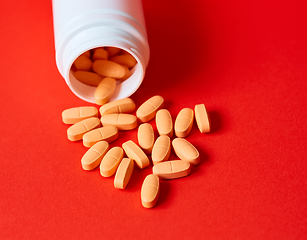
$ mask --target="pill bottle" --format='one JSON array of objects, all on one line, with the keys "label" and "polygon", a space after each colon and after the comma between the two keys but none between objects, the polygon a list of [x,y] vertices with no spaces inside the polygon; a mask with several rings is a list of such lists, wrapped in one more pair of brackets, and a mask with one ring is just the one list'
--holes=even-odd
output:
[{"label": "pill bottle", "polygon": [[116,47],[124,50],[129,53],[136,59],[137,63],[131,70],[131,76],[127,79],[117,84],[112,100],[128,97],[134,93],[139,87],[143,80],[149,59],[149,48],[143,11],[142,0],[52,0],[53,15],[53,19],[56,60],[57,67],[60,73],[73,93],[80,98],[88,102],[94,103],[94,94],[96,87],[90,86],[82,83],[73,76],[71,68],[73,63],[76,58],[86,51],[100,47]]}]

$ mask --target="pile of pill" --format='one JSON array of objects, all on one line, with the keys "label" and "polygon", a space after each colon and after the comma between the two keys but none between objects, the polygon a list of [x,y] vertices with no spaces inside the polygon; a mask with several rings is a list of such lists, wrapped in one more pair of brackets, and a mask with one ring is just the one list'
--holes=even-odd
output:
[{"label": "pile of pill", "polygon": [[[97,87],[95,94],[95,101],[98,105],[102,105],[106,103],[110,98],[115,91],[116,83],[123,81],[130,77],[131,73],[131,69],[136,65],[137,61],[131,54],[124,50],[119,48],[113,47],[100,47],[93,49],[89,50],[80,55],[74,62],[71,68],[73,74],[76,79],[85,84]],[[106,92],[110,93],[107,97],[105,93]]]},{"label": "pile of pill", "polygon": [[[134,102],[131,98],[126,98],[105,103],[98,109],[93,106],[84,106],[67,109],[62,112],[62,119],[65,124],[72,124],[67,130],[67,136],[70,141],[77,141],[82,140],[84,146],[89,148],[80,161],[84,170],[92,170],[99,166],[100,170],[100,174],[104,177],[112,177],[115,173],[114,182],[114,188],[125,189],[131,177],[135,164],[141,169],[150,166],[150,157],[153,166],[152,173],[147,176],[142,184],[141,193],[141,199],[142,205],[146,208],[151,208],[155,206],[159,196],[160,187],[159,183],[160,179],[174,179],[184,177],[190,174],[191,170],[191,165],[197,165],[201,159],[198,151],[190,142],[185,139],[189,134],[192,128],[195,119],[200,132],[205,133],[210,133],[210,121],[204,104],[196,104],[194,110],[190,108],[183,108],[177,115],[174,124],[170,112],[164,108],[164,101],[163,97],[157,95],[150,98],[137,108]],[[137,129],[137,143],[131,140],[124,142],[121,147],[115,147],[109,148],[109,143],[113,142],[118,139],[119,132],[133,129]],[[155,140],[155,134],[152,125],[148,122],[155,118],[158,136]],[[169,160],[172,149],[178,158],[175,160]]]}]

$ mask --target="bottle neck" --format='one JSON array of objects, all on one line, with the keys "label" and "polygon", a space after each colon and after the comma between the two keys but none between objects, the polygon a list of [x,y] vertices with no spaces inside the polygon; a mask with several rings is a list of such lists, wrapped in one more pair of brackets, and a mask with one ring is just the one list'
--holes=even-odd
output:
[{"label": "bottle neck", "polygon": [[136,91],[140,85],[144,77],[146,68],[149,60],[149,48],[146,37],[145,37],[140,34],[131,34],[131,32],[137,31],[131,25],[122,22],[116,23],[122,27],[120,28],[114,28],[114,26],[97,24],[93,24],[89,27],[82,27],[78,30],[73,31],[76,34],[70,34],[60,42],[57,43],[56,59],[58,68],[70,89],[80,98],[86,101],[94,103],[94,96],[95,88],[82,83],[75,79],[71,72],[71,67],[76,58],[86,51],[98,47],[110,46],[123,49],[131,54],[135,58],[137,62],[136,66],[132,70],[132,75],[126,80],[118,84],[112,100],[128,97]]}]

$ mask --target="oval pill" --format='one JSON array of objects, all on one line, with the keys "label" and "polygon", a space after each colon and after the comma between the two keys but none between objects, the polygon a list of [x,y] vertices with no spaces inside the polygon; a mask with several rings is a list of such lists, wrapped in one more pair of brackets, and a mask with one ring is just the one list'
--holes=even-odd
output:
[{"label": "oval pill", "polygon": [[94,98],[95,96],[95,103],[99,105],[102,105],[109,101],[110,99],[113,95],[115,91],[116,85],[116,81],[115,79],[110,77],[106,77],[99,83],[95,91]]},{"label": "oval pill", "polygon": [[109,145],[108,142],[104,141],[99,141],[90,148],[83,156],[81,160],[81,164],[83,169],[86,170],[91,170],[95,168],[100,164],[102,159],[105,155],[109,149]]},{"label": "oval pill", "polygon": [[62,121],[66,124],[74,124],[83,120],[87,118],[94,117],[98,117],[98,110],[96,107],[92,106],[80,106],[82,107],[77,107],[66,109],[62,112]]},{"label": "oval pill", "polygon": [[108,114],[117,113],[130,113],[134,111],[136,107],[135,103],[134,102],[131,98],[123,98],[125,99],[114,100],[116,101],[109,102],[103,105],[99,108],[99,113],[100,111],[101,116]]},{"label": "oval pill", "polygon": [[196,122],[199,129],[201,133],[209,133],[210,131],[210,120],[208,116],[208,114],[206,108],[204,104],[197,104],[194,109]]},{"label": "oval pill", "polygon": [[91,54],[90,50],[87,51],[81,54],[82,55],[87,56],[85,57],[91,58]]},{"label": "oval pill", "polygon": [[125,75],[121,78],[117,78],[118,81],[123,81],[127,79],[131,76],[131,73],[128,67],[127,66],[123,66],[125,69]]},{"label": "oval pill", "polygon": [[152,97],[146,101],[137,109],[136,114],[137,118],[142,122],[147,122],[154,118],[158,110],[163,107],[164,101],[163,97],[157,95]]},{"label": "oval pill", "polygon": [[101,124],[100,120],[96,117],[90,117],[92,118],[88,118],[76,123],[68,128],[67,131],[67,136],[70,141],[76,141],[81,140],[86,133],[96,128],[101,126]]},{"label": "oval pill", "polygon": [[131,68],[135,66],[137,62],[135,58],[131,55],[129,54],[126,54],[122,55],[118,55],[111,58],[109,60],[117,63],[121,65],[126,66],[129,68]]},{"label": "oval pill", "polygon": [[170,139],[173,135],[173,123],[172,118],[170,112],[166,109],[161,109],[157,111],[156,116],[156,126],[158,131],[160,135],[166,135],[170,137]]},{"label": "oval pill", "polygon": [[191,170],[191,166],[189,162],[180,160],[173,160],[171,161],[167,161],[159,163],[153,166],[153,174],[156,174],[159,178],[164,179],[172,179],[184,177],[190,174]]},{"label": "oval pill", "polygon": [[107,60],[97,60],[93,62],[92,67],[93,71],[103,76],[117,78],[117,79],[125,77],[126,71],[125,67],[121,65],[111,61]]},{"label": "oval pill", "polygon": [[121,53],[122,49],[115,47],[105,47],[105,48],[108,52],[109,58],[114,57],[112,56],[119,55]]},{"label": "oval pill", "polygon": [[199,163],[200,161],[200,156],[198,151],[190,142],[183,138],[175,138],[172,142],[173,148],[177,156],[182,160],[190,162],[193,165],[195,165]]},{"label": "oval pill", "polygon": [[142,169],[148,166],[150,162],[147,156],[138,145],[131,140],[128,141],[122,144],[122,146],[127,156],[135,161],[139,168]]},{"label": "oval pill", "polygon": [[103,115],[101,118],[101,122],[103,126],[113,126],[117,127],[118,130],[131,130],[137,127],[137,119],[134,115],[130,114],[120,113],[115,113],[111,114]]},{"label": "oval pill", "polygon": [[[83,135],[83,145],[86,147],[90,147],[94,145],[96,143],[100,141],[106,141],[109,143],[115,141],[118,137],[118,130],[116,127],[112,126],[105,126],[107,127],[103,127],[92,130]],[[99,122],[100,124],[100,119]]]},{"label": "oval pill", "polygon": [[77,70],[79,70],[90,71],[92,67],[92,62],[90,58],[84,55],[80,55],[74,62],[74,65]]},{"label": "oval pill", "polygon": [[194,113],[192,109],[188,108],[183,108],[178,114],[175,121],[174,127],[175,129],[175,133],[177,137],[185,137],[189,134],[191,130],[193,125]]},{"label": "oval pill", "polygon": [[120,147],[113,147],[106,153],[102,160],[100,164],[100,174],[104,177],[109,177],[113,175],[116,171],[118,166],[123,158],[124,154],[124,152],[122,148]]},{"label": "oval pill", "polygon": [[98,86],[100,82],[101,82],[104,77],[103,77],[96,73],[87,71],[83,71],[77,70],[79,71],[74,72],[74,77],[81,82],[88,85],[93,86]]},{"label": "oval pill", "polygon": [[170,155],[171,149],[171,142],[170,138],[166,135],[160,135],[156,140],[153,146],[152,153],[151,157],[154,165],[161,162],[168,160]]},{"label": "oval pill", "polygon": [[141,199],[143,207],[147,208],[151,208],[155,206],[158,200],[159,196],[160,189],[159,182],[159,178],[158,176],[153,174],[148,174],[150,175],[147,175],[143,182],[141,190]]},{"label": "oval pill", "polygon": [[103,48],[98,48],[94,49],[94,51],[92,57],[92,61],[99,60],[97,59],[101,59],[105,60],[108,59],[108,52]]},{"label": "oval pill", "polygon": [[138,127],[137,137],[139,145],[143,150],[146,154],[150,154],[152,151],[153,146],[155,141],[154,131],[152,126],[148,123],[142,123],[144,124],[140,124],[139,129]]},{"label": "oval pill", "polygon": [[114,182],[114,187],[117,188],[121,189],[125,189],[127,185],[131,178],[134,167],[134,162],[132,159],[128,158],[123,158],[118,167],[115,175]]}]

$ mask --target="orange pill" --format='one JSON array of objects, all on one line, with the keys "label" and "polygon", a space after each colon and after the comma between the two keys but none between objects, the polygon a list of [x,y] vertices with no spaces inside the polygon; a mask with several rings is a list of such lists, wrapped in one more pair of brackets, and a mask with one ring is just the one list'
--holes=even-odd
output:
[{"label": "orange pill", "polygon": [[91,54],[90,50],[87,51],[81,54],[82,55],[87,56],[85,57],[91,58]]},{"label": "orange pill", "polygon": [[123,78],[125,76],[126,72],[126,68],[123,66],[114,62],[106,60],[97,60],[93,62],[92,67],[93,71],[103,76],[116,78],[117,79]]},{"label": "orange pill", "polygon": [[170,137],[170,139],[173,135],[173,123],[172,118],[170,112],[166,109],[161,109],[157,111],[156,116],[156,126],[158,131],[160,135],[166,135]]},{"label": "orange pill", "polygon": [[[90,147],[94,145],[96,143],[100,141],[106,141],[109,143],[115,141],[118,137],[118,130],[116,127],[112,126],[105,126],[107,127],[103,127],[95,129],[84,134],[83,139],[83,145],[86,147]],[[100,124],[100,119],[99,122]]]},{"label": "orange pill", "polygon": [[111,58],[109,60],[117,63],[121,65],[126,66],[129,68],[131,68],[135,66],[137,62],[135,58],[131,55],[129,54],[126,54],[122,55],[118,55]]},{"label": "orange pill", "polygon": [[94,94],[95,99],[95,103],[99,105],[102,105],[108,102],[113,95],[115,91],[116,87],[116,81],[115,79],[110,77],[106,77],[100,82],[95,91],[95,96]]},{"label": "orange pill", "polygon": [[102,159],[105,155],[109,149],[109,145],[108,142],[104,141],[99,141],[90,148],[83,156],[81,160],[81,164],[83,169],[86,170],[91,170],[95,168],[100,164]]},{"label": "orange pill", "polygon": [[128,51],[122,50],[121,55],[131,55]]},{"label": "orange pill", "polygon": [[136,107],[135,103],[134,102],[131,98],[123,98],[125,99],[116,100],[105,104],[100,107],[99,111],[101,115],[102,116],[107,114],[118,113],[130,113],[134,111]]},{"label": "orange pill", "polygon": [[190,142],[183,138],[175,138],[172,142],[173,148],[177,156],[181,159],[185,161],[188,161],[190,164],[195,165],[199,163],[200,161],[200,156],[198,151]]},{"label": "orange pill", "polygon": [[155,141],[154,131],[152,126],[148,123],[144,123],[140,125],[138,129],[137,136],[139,145],[143,150],[146,154],[150,154],[152,151],[153,146]]},{"label": "orange pill", "polygon": [[117,188],[121,189],[125,189],[127,185],[131,178],[134,167],[134,162],[132,159],[128,158],[123,158],[117,169],[114,180],[114,187]]},{"label": "orange pill", "polygon": [[148,166],[150,162],[147,156],[138,145],[133,142],[134,141],[130,140],[122,144],[122,146],[127,156],[135,161],[139,168],[142,169]]},{"label": "orange pill", "polygon": [[62,121],[66,124],[74,124],[87,118],[94,117],[98,117],[98,111],[96,107],[92,106],[83,106],[81,107],[76,107],[67,109],[62,112]]},{"label": "orange pill", "polygon": [[152,97],[146,101],[137,109],[136,114],[137,118],[142,122],[147,122],[154,118],[158,110],[163,107],[164,101],[163,97],[157,95]]},{"label": "orange pill", "polygon": [[76,123],[68,128],[67,131],[67,136],[70,141],[77,141],[82,139],[83,135],[84,135],[88,132],[102,125],[99,119],[100,118],[94,117],[90,117],[92,118],[88,118]]},{"label": "orange pill", "polygon": [[107,60],[108,58],[108,52],[103,48],[98,48],[94,49],[92,57],[92,61],[94,61],[100,59]]},{"label": "orange pill", "polygon": [[192,109],[188,108],[183,108],[178,114],[176,118],[174,126],[175,130],[175,133],[177,137],[185,137],[189,134],[191,130],[193,125],[194,113]]},{"label": "orange pill", "polygon": [[92,67],[92,63],[91,59],[84,55],[80,55],[74,62],[74,67],[78,70],[90,71]]},{"label": "orange pill", "polygon": [[151,208],[155,206],[158,200],[160,189],[159,182],[159,178],[158,176],[153,174],[149,174],[144,180],[142,185],[141,192],[141,200],[143,207],[147,208]]},{"label": "orange pill", "polygon": [[88,85],[93,86],[98,86],[98,84],[103,80],[101,79],[105,78],[96,73],[87,71],[77,71],[75,72],[74,73],[74,77],[81,82]]},{"label": "orange pill", "polygon": [[118,166],[123,158],[124,154],[124,152],[122,148],[120,147],[113,147],[106,153],[102,160],[100,164],[100,174],[104,177],[109,177],[113,175],[116,171]]},{"label": "orange pill", "polygon": [[167,161],[159,163],[153,166],[153,174],[156,174],[159,178],[164,179],[173,179],[183,177],[189,175],[191,171],[191,166],[189,162],[180,160],[173,160],[171,161]]},{"label": "orange pill", "polygon": [[119,55],[121,53],[122,49],[115,47],[105,47],[105,48],[108,52],[109,58],[114,57],[112,56]]},{"label": "orange pill", "polygon": [[134,115],[130,114],[120,113],[115,113],[111,114],[103,115],[101,118],[101,122],[103,126],[113,126],[117,127],[118,130],[131,130],[137,127],[137,119]]},{"label": "orange pill", "polygon": [[166,135],[160,135],[156,140],[153,146],[152,153],[151,157],[154,165],[161,162],[168,160],[170,155],[171,149],[171,142],[170,138]]},{"label": "orange pill", "polygon": [[125,69],[125,75],[121,78],[116,79],[121,82],[122,81],[126,80],[127,79],[131,76],[131,73],[128,67],[127,66],[123,66]]},{"label": "orange pill", "polygon": [[199,105],[195,105],[194,112],[195,110],[195,117],[197,125],[201,133],[209,133],[210,131],[210,120],[208,116],[208,114],[206,108],[204,104],[197,104]]}]

